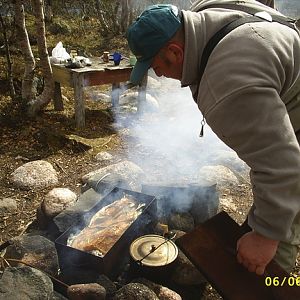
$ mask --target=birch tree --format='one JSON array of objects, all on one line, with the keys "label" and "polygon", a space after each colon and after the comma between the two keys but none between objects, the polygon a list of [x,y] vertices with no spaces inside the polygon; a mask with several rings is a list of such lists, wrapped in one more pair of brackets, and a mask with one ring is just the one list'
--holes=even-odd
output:
[{"label": "birch tree", "polygon": [[34,116],[41,110],[48,105],[49,102],[53,99],[54,91],[54,82],[52,74],[52,70],[48,53],[45,34],[45,24],[43,6],[43,0],[34,0],[32,1],[35,18],[35,23],[37,34],[37,41],[39,57],[44,79],[44,90],[36,99],[32,99],[28,104],[28,112],[27,110],[29,116]]},{"label": "birch tree", "polygon": [[14,9],[15,11],[15,24],[17,29],[18,41],[19,46],[24,59],[25,64],[25,68],[22,80],[22,89],[21,96],[25,103],[27,103],[32,100],[34,96],[33,91],[33,84],[35,65],[35,60],[30,44],[28,34],[26,29],[25,20],[24,6],[22,0],[16,0]]}]

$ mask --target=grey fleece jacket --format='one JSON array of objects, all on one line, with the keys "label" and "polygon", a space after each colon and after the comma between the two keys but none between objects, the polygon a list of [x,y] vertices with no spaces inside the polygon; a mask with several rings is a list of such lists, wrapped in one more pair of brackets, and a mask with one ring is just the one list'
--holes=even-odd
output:
[{"label": "grey fleece jacket", "polygon": [[[189,86],[201,112],[214,132],[250,166],[254,203],[248,217],[248,222],[251,228],[264,236],[277,240],[296,244],[300,244],[300,149],[295,132],[299,132],[298,140],[300,140],[300,94],[288,103],[284,103],[284,96],[299,76],[300,72],[300,38],[296,31],[278,23],[262,22],[245,24],[237,28],[220,41],[210,56],[201,83],[199,77],[199,67],[203,49],[210,37],[222,27],[237,16],[246,16],[246,13],[226,9],[214,8],[199,12],[183,11],[183,20],[185,35],[185,53],[181,86]],[[224,0],[220,1],[212,0],[196,1],[193,7],[196,11],[202,7],[210,4],[224,2],[234,3],[239,1]],[[246,4],[261,8],[266,11],[275,11],[253,0],[244,0]]]}]

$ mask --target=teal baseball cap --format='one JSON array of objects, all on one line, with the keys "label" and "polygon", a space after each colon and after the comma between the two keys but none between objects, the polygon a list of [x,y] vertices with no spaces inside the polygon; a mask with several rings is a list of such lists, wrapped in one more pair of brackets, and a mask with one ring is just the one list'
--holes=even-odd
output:
[{"label": "teal baseball cap", "polygon": [[135,21],[127,30],[127,39],[129,47],[132,52],[136,57],[137,61],[131,73],[130,82],[134,84],[139,84],[150,67],[154,57],[159,51],[174,35],[181,25],[181,19],[179,11],[176,6],[169,4],[156,4],[148,7]]}]

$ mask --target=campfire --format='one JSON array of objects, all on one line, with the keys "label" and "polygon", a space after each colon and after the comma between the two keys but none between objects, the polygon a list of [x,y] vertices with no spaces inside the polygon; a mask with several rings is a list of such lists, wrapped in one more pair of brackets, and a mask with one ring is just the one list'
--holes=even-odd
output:
[{"label": "campfire", "polygon": [[[204,212],[216,213],[218,205],[218,196],[215,186],[204,187],[191,185],[187,186],[170,186],[144,185],[141,193],[116,187],[103,198],[98,201],[94,207],[81,215],[81,222],[71,227],[58,237],[55,242],[58,255],[60,271],[59,277],[48,274],[54,284],[55,290],[72,299],[90,299],[89,297],[100,299],[127,299],[128,293],[155,293],[159,299],[169,299],[188,300],[199,299],[208,280],[223,297],[227,299],[249,299],[258,299],[258,295],[266,299],[287,299],[299,299],[299,289],[295,286],[266,287],[264,277],[250,273],[236,261],[235,246],[238,238],[250,229],[245,226],[240,226],[224,212],[212,216]],[[33,268],[37,260],[43,260],[48,257],[39,252],[32,256],[25,256],[21,259],[3,258],[2,263],[21,263]],[[284,278],[288,276],[273,260],[267,267],[268,277]],[[184,279],[191,273],[189,283]],[[174,217],[182,216],[178,220],[174,223]],[[4,243],[2,247],[9,247],[9,243]],[[24,241],[30,242],[29,235]]]},{"label": "campfire", "polygon": [[155,219],[156,200],[155,197],[119,188],[116,188],[99,202],[86,214],[82,215],[82,222],[78,226],[72,227],[60,236],[56,241],[56,246],[58,254],[61,271],[72,266],[80,266],[89,269],[93,269],[98,272],[113,277],[117,273],[116,266],[119,265],[124,253],[128,248],[132,240],[145,233],[153,227]]},{"label": "campfire", "polygon": [[[215,186],[208,187],[192,186],[176,187],[152,185],[144,185],[141,193],[134,192],[117,187],[95,205],[89,212],[82,215],[80,224],[75,226],[71,227],[56,239],[55,243],[58,255],[61,277],[70,284],[75,284],[72,277],[72,270],[93,270],[97,273],[105,275],[123,285],[141,277],[163,284],[170,285],[173,289],[176,284],[170,279],[178,263],[179,250],[174,242],[178,236],[176,229],[185,229],[174,226],[168,220],[172,214],[180,215],[188,213],[196,208],[202,210],[202,216],[194,214],[193,219],[193,224],[199,224],[209,217],[206,213],[216,211],[218,206],[218,198]],[[177,290],[184,293],[184,288],[178,286]]]}]

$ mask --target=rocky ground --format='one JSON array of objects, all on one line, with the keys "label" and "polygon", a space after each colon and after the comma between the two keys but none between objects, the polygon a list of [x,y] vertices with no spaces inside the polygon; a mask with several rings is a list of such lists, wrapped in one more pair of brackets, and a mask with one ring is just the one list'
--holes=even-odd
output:
[{"label": "rocky ground", "polygon": [[[82,187],[81,176],[106,165],[105,161],[95,159],[97,153],[106,151],[113,155],[115,162],[125,159],[131,160],[140,166],[149,175],[148,179],[159,182],[166,181],[186,182],[195,181],[195,174],[204,166],[208,164],[216,164],[216,149],[220,154],[226,148],[212,137],[207,129],[200,148],[193,148],[194,138],[198,133],[192,134],[182,129],[183,125],[175,132],[168,130],[181,122],[186,123],[188,109],[182,106],[176,107],[177,100],[173,97],[178,94],[172,89],[171,97],[166,94],[167,89],[161,86],[160,91],[165,90],[163,96],[156,92],[152,93],[153,97],[172,100],[173,106],[167,106],[159,101],[159,108],[153,102],[147,107],[151,110],[150,114],[143,115],[137,112],[136,106],[124,102],[120,111],[116,115],[102,93],[108,93],[108,89],[98,90],[87,90],[86,127],[80,131],[75,129],[73,118],[73,96],[72,91],[64,89],[65,111],[56,113],[51,105],[35,120],[26,120],[20,115],[9,116],[4,114],[6,105],[2,105],[2,116],[0,130],[1,141],[0,148],[0,201],[6,198],[12,198],[16,201],[17,207],[12,213],[9,209],[2,209],[0,223],[0,244],[23,233],[29,225],[36,220],[36,210],[45,195],[50,189],[35,191],[27,191],[16,188],[11,184],[11,173],[17,168],[27,162],[40,159],[50,162],[59,174],[59,187],[66,187],[79,195]],[[232,184],[221,183],[219,187],[220,197],[220,203],[219,210],[224,210],[240,225],[244,220],[252,201],[251,191],[246,168],[242,168],[239,172],[235,171],[238,180]],[[222,299],[209,285],[202,299]],[[198,170],[185,168],[187,166],[194,166],[199,162]],[[157,114],[162,117],[163,122],[157,122]],[[71,138],[70,136],[84,138],[80,140]],[[170,115],[162,114],[169,109]],[[184,153],[188,153],[188,157],[183,159]],[[196,156],[195,160],[191,160],[190,156]],[[175,136],[180,137],[175,142]],[[204,180],[210,180],[207,175]],[[145,124],[152,124],[148,128]],[[174,149],[170,153],[167,149]],[[212,148],[208,146],[213,143]]]}]

